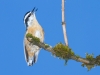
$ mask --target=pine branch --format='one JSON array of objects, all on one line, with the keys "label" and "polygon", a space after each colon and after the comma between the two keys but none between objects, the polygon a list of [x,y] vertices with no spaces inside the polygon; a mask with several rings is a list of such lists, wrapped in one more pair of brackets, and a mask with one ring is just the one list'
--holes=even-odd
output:
[{"label": "pine branch", "polygon": [[88,69],[89,70],[95,66],[100,66],[100,55],[99,55],[95,58],[94,59],[93,54],[86,54],[86,58],[83,58],[75,54],[72,50],[72,49],[65,45],[61,43],[59,43],[55,46],[53,47],[47,44],[40,42],[39,38],[32,36],[33,35],[28,33],[26,36],[27,40],[31,43],[37,45],[45,50],[50,52],[55,56],[60,58],[61,59],[65,60],[65,63],[70,59],[74,60],[78,62],[82,62],[82,66],[84,67],[85,65]]}]

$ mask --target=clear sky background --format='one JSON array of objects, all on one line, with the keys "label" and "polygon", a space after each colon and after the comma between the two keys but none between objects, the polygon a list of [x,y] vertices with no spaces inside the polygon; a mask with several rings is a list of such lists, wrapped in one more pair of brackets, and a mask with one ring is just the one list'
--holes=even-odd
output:
[{"label": "clear sky background", "polygon": [[[65,43],[64,42],[62,30],[61,21],[61,0],[0,0],[0,75],[96,75],[100,75],[100,67],[96,67],[92,69],[92,70],[88,72],[86,68],[81,67],[81,63],[76,61],[70,60],[66,66],[64,64],[64,60],[61,60],[52,56],[52,54],[42,49],[40,52],[39,57],[37,63],[30,67],[28,67],[24,58],[23,41],[24,36],[25,32],[25,26],[23,22],[23,18],[25,13],[28,11],[32,10],[35,7],[39,8],[38,9],[37,13],[36,11],[36,16],[38,21],[44,29],[45,33],[45,42],[51,45],[52,46],[54,46],[59,42]],[[85,53],[94,53],[94,56],[96,56],[100,54],[100,0],[66,0],[65,7],[65,11],[67,27],[67,32],[69,45],[73,50],[75,53],[83,57],[85,57]]]}]

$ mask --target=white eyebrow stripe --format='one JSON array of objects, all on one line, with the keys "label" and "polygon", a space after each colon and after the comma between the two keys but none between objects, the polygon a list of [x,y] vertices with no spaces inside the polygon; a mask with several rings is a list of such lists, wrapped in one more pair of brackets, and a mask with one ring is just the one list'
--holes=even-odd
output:
[{"label": "white eyebrow stripe", "polygon": [[24,23],[25,25],[25,20],[31,12],[30,12],[26,14],[24,18]]}]

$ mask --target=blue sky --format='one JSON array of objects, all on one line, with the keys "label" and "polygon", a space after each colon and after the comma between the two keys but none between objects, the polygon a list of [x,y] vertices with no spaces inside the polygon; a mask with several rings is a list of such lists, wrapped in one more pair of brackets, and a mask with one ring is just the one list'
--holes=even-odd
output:
[{"label": "blue sky", "polygon": [[[35,7],[39,8],[36,14],[37,19],[41,25],[44,29],[45,33],[45,42],[51,45],[52,46],[54,46],[59,42],[65,43],[64,42],[62,30],[61,21],[61,0],[0,0],[0,43],[1,41],[0,48],[0,75],[95,75],[93,74],[99,75],[100,67],[93,68],[91,71],[87,72],[87,69],[82,67],[80,62],[75,62],[77,61],[70,60],[66,66],[64,64],[64,60],[61,60],[52,56],[52,54],[42,49],[40,52],[39,57],[37,63],[32,66],[33,67],[28,67],[26,63],[24,58],[23,41],[24,36],[25,32],[25,26],[23,22],[23,18],[25,13],[28,11],[32,10]],[[73,50],[76,54],[80,55],[83,57],[85,57],[85,53],[94,53],[94,56],[96,56],[100,54],[100,0],[66,0],[65,7],[65,11],[67,27],[67,33],[68,37],[69,45]]]}]

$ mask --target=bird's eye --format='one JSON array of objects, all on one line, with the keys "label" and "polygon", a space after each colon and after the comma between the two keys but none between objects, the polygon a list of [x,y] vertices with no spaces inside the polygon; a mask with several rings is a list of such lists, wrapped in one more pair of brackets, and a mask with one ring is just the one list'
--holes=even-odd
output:
[{"label": "bird's eye", "polygon": [[25,24],[26,24],[28,20],[31,15],[31,13],[27,13],[24,18]]}]

